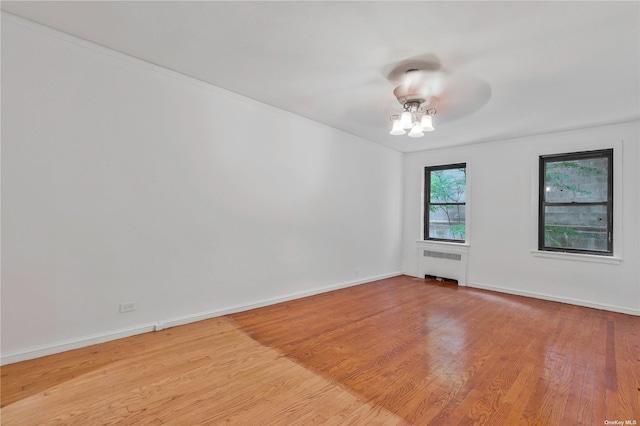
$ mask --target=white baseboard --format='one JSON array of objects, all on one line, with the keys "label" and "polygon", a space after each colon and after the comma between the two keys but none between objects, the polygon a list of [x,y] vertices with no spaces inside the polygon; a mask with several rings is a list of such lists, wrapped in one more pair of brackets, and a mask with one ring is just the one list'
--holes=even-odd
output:
[{"label": "white baseboard", "polygon": [[109,331],[65,340],[44,345],[37,346],[22,350],[2,354],[0,358],[0,365],[4,365],[36,358],[80,348],[109,341],[123,338],[152,331],[154,330],[154,324],[143,324],[123,329]]},{"label": "white baseboard", "polygon": [[214,310],[191,314],[183,316],[171,318],[156,324],[156,331],[164,329],[225,315],[257,308],[293,300],[318,294],[362,284],[370,282],[402,275],[402,272],[392,272],[394,273],[385,274],[341,283],[290,294],[274,298],[265,299],[245,304],[236,305]]},{"label": "white baseboard", "polygon": [[567,298],[541,293],[517,290],[503,287],[483,284],[475,282],[468,282],[467,285],[469,287],[504,293],[540,299],[563,303],[580,306],[615,312],[638,316],[640,316],[640,310],[636,310],[628,308],[604,304],[577,299]]},{"label": "white baseboard", "polygon": [[148,332],[155,331],[225,315],[257,308],[292,300],[362,284],[370,282],[402,275],[401,271],[350,281],[267,299],[258,300],[245,304],[241,304],[167,319],[153,323],[148,323],[122,329],[109,331],[56,342],[7,353],[0,356],[0,365],[5,365],[67,351]]}]

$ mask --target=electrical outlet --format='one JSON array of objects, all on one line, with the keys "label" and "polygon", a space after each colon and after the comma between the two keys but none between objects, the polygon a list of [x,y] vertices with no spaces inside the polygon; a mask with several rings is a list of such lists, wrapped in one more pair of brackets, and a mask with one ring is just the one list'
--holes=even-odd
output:
[{"label": "electrical outlet", "polygon": [[136,307],[136,304],[134,303],[121,303],[119,306],[119,312],[122,313],[130,312],[135,311]]}]

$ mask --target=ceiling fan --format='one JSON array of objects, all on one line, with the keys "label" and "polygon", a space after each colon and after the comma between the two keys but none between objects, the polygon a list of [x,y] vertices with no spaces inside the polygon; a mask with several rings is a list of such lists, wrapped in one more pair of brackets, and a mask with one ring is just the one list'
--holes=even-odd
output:
[{"label": "ceiling fan", "polygon": [[395,114],[390,117],[393,124],[390,135],[403,135],[409,130],[408,137],[421,137],[426,132],[434,130],[433,117],[441,108],[445,110],[446,118],[451,119],[470,114],[484,105],[489,99],[491,92],[489,85],[483,81],[461,73],[452,73],[442,68],[438,59],[433,55],[424,55],[403,61],[392,66],[387,72],[387,79],[397,85],[392,93],[402,106],[403,110],[401,114]]}]

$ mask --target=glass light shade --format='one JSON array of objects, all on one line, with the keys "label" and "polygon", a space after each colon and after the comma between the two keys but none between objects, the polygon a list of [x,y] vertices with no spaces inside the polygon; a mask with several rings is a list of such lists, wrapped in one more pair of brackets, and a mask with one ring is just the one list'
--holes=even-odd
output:
[{"label": "glass light shade", "polygon": [[424,115],[422,118],[421,122],[421,126],[423,131],[432,131],[435,129],[434,128],[432,124],[432,119],[431,115]]},{"label": "glass light shade", "polygon": [[424,136],[424,133],[422,131],[422,127],[419,122],[415,122],[411,130],[408,135],[410,137],[420,137]]},{"label": "glass light shade", "polygon": [[408,129],[412,127],[412,113],[408,111],[406,111],[401,114],[400,122],[402,126],[404,129]]},{"label": "glass light shade", "polygon": [[391,131],[390,132],[391,135],[403,135],[406,133],[401,124],[400,119],[395,119],[397,120],[393,120],[393,126]]}]

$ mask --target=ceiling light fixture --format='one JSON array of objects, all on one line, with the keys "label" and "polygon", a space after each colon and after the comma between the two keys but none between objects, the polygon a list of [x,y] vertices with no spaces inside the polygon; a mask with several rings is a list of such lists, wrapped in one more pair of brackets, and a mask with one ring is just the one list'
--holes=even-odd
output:
[{"label": "ceiling light fixture", "polygon": [[422,99],[410,100],[404,103],[404,112],[400,115],[392,115],[390,118],[393,124],[392,130],[390,132],[391,135],[405,135],[407,130],[411,129],[408,134],[409,137],[419,137],[423,136],[425,132],[434,131],[432,117],[437,112],[435,108],[431,108],[425,109],[420,105],[426,100]]},{"label": "ceiling light fixture", "polygon": [[412,68],[404,71],[399,81],[402,83],[392,92],[402,106],[404,111],[399,115],[392,115],[391,118],[393,125],[390,135],[402,135],[406,134],[406,130],[410,130],[408,134],[409,137],[422,137],[425,132],[434,131],[432,116],[437,112],[435,108],[438,100],[433,96],[433,89],[432,85],[434,81],[429,71]]}]

